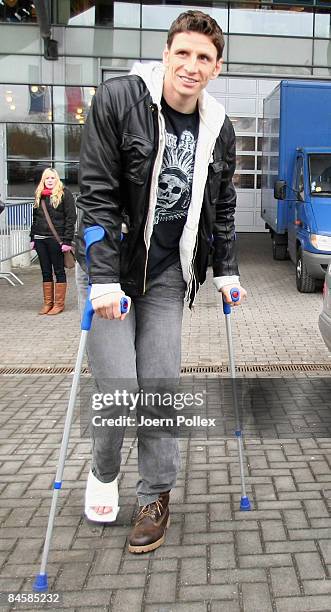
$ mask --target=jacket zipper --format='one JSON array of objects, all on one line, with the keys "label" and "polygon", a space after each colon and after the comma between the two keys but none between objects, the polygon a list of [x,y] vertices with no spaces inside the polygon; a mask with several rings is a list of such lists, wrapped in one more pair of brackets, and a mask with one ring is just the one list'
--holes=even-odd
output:
[{"label": "jacket zipper", "polygon": [[[190,298],[192,291],[193,280],[195,283],[195,289],[197,284],[197,280],[195,277],[194,268],[194,264],[197,251],[199,226],[198,228],[196,238],[195,246],[193,252],[192,259],[190,263],[190,268],[189,273],[190,275],[185,297],[188,302],[190,302]],[[213,157],[213,152],[215,145],[215,141],[210,149],[208,158],[209,160],[208,164],[212,163]],[[207,181],[209,192],[209,197],[211,197],[210,188],[208,177],[208,170],[207,172]],[[203,204],[203,200],[205,188],[205,184],[202,193],[202,206]],[[193,308],[194,298],[191,304]],[[195,291],[196,296],[197,291]],[[200,214],[201,216],[201,211]]]},{"label": "jacket zipper", "polygon": [[[165,146],[165,126],[163,118],[161,114],[162,113],[158,113],[159,135],[158,150],[156,159],[154,163],[153,174],[152,172],[151,188],[154,188],[153,182],[153,178],[157,176],[157,182],[155,185],[156,194],[153,194],[157,201],[158,180],[160,172],[162,165]],[[150,211],[150,207],[149,207],[144,230],[144,239],[146,250],[146,257],[144,274],[143,295],[146,291],[146,280],[148,260],[148,256],[150,245],[150,238],[148,243],[146,237],[146,233],[147,227],[149,220]],[[155,104],[149,105],[153,114],[157,107]],[[155,164],[158,158],[159,156],[159,166],[156,173],[156,168]],[[151,198],[151,189],[149,198]],[[161,123],[161,129],[159,128]],[[155,211],[155,205],[154,207],[154,213]],[[154,222],[154,215],[153,220]]]},{"label": "jacket zipper", "polygon": [[[193,283],[194,283],[196,287],[197,282],[194,271],[194,266],[197,249],[198,241],[198,236],[197,236],[192,258],[190,266],[190,277],[186,293],[186,299],[189,303],[190,302],[192,290],[193,290]],[[191,304],[191,305],[192,306],[193,306],[194,298]]]}]

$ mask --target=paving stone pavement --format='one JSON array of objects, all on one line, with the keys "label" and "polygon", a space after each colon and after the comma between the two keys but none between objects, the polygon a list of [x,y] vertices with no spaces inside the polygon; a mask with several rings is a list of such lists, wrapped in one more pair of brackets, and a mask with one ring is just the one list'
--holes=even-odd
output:
[{"label": "paving stone pavement", "polygon": [[[320,336],[317,324],[322,302],[321,292],[303,295],[298,293],[295,286],[294,266],[290,261],[276,262],[272,259],[270,237],[266,234],[239,234],[238,238],[241,278],[242,285],[247,288],[249,295],[244,307],[236,309],[233,314],[234,344],[237,363],[331,363],[330,356]],[[25,285],[13,287],[0,278],[1,332],[0,365],[17,366],[74,366],[79,336],[79,326],[73,270],[68,273],[69,287],[66,311],[57,317],[37,316],[41,301],[41,283],[39,266],[35,265],[18,273]],[[209,269],[208,279],[199,292],[194,311],[185,308],[183,329],[182,364],[216,364],[227,363],[224,317],[219,298],[212,284],[211,273]]]},{"label": "paving stone pavement", "polygon": [[[305,419],[306,435],[288,435],[288,429],[278,429],[271,437],[251,434],[245,438],[245,467],[247,491],[252,503],[251,512],[238,511],[241,492],[236,438],[217,439],[192,437],[181,439],[182,469],[171,497],[171,525],[164,545],[152,553],[136,557],[127,552],[127,540],[135,507],[135,484],[137,477],[137,445],[134,439],[125,439],[120,480],[120,512],[117,522],[110,527],[93,527],[84,521],[82,514],[85,481],[90,461],[89,441],[81,436],[78,413],[73,424],[48,567],[50,593],[60,593],[61,603],[6,605],[3,597],[0,610],[107,610],[117,612],[317,612],[331,611],[331,520],[330,438],[313,432],[316,419],[328,423],[330,376],[317,379],[298,372],[296,393],[291,399],[279,392],[279,407],[273,416],[277,419],[286,413],[295,425]],[[72,377],[68,375],[17,375],[1,375],[0,396],[0,522],[0,592],[31,593],[33,579],[38,571],[52,493],[52,488]],[[242,283],[250,291],[247,303],[233,314],[237,363],[330,363],[330,358],[319,335],[317,321],[321,306],[321,294],[299,295],[295,290],[293,265],[288,262],[273,262],[270,253],[270,238],[262,235],[239,236]],[[68,307],[65,313],[51,319],[35,315],[39,302],[39,270],[35,268],[23,273],[24,287],[11,287],[1,280],[1,366],[73,365],[79,336],[74,287],[71,276]],[[219,364],[227,362],[223,316],[209,278],[199,297],[194,313],[184,313],[183,364]],[[320,411],[315,409],[313,398],[316,387]]]}]

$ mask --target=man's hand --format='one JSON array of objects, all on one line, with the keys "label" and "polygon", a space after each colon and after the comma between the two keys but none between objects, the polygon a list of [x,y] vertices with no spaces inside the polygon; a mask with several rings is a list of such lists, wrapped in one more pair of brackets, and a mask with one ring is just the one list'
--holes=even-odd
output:
[{"label": "man's hand", "polygon": [[115,291],[117,292],[112,292],[91,300],[93,309],[97,315],[103,318],[111,320],[115,319],[124,320],[128,314],[130,309],[131,303],[130,298],[126,296],[128,300],[128,309],[126,313],[121,313],[121,308],[120,304],[121,298],[125,296],[124,291]]},{"label": "man's hand", "polygon": [[[236,285],[226,285],[221,288],[220,291],[223,295],[226,303],[230,304],[232,306],[237,306],[241,304],[243,300],[247,297],[247,293],[246,290],[237,283]],[[234,302],[232,300],[230,295],[230,291],[233,289],[237,289],[239,291],[239,295],[240,299],[238,301]]]}]

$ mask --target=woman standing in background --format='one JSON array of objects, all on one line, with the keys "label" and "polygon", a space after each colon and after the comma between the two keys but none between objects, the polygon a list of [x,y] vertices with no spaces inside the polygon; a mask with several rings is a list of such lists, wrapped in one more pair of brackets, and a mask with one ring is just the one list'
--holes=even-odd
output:
[{"label": "woman standing in background", "polygon": [[[67,285],[63,253],[70,250],[74,234],[76,215],[76,210],[73,196],[69,190],[63,185],[57,172],[51,168],[46,168],[43,173],[35,194],[35,201],[33,209],[33,220],[30,234],[31,246],[37,252],[42,273],[44,302],[39,314],[57,315],[64,310],[65,298]],[[56,239],[44,212],[44,206],[56,231],[60,238],[60,244]],[[53,283],[53,272],[57,280]]]}]

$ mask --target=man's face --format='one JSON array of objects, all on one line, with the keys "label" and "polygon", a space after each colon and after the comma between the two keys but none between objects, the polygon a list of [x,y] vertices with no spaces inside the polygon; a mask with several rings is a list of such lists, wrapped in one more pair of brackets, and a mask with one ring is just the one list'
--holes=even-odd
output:
[{"label": "man's face", "polygon": [[166,67],[165,84],[165,93],[176,101],[180,101],[185,104],[192,102],[196,103],[200,93],[207,85],[210,80],[216,78],[221,71],[222,59],[217,60],[217,52],[216,48],[208,36],[195,32],[183,32],[175,35],[170,48],[166,47],[163,54],[163,62]]}]

